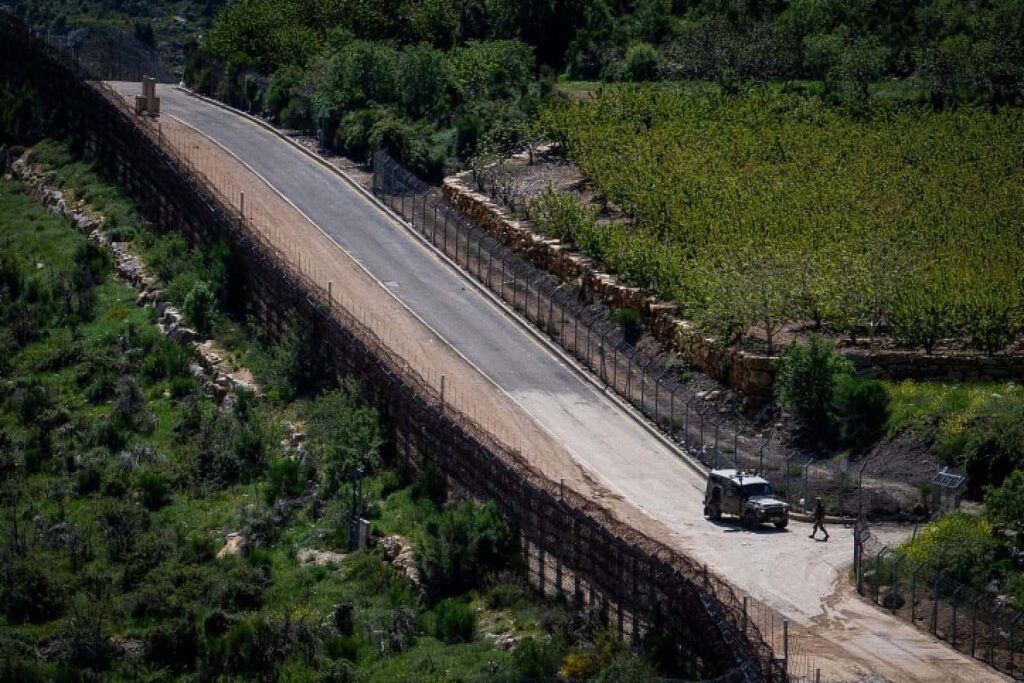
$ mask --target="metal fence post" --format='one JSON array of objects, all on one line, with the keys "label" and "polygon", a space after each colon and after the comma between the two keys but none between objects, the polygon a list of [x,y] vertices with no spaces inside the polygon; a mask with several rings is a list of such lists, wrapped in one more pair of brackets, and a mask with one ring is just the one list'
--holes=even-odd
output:
[{"label": "metal fence post", "polygon": [[994,666],[994,658],[996,635],[996,621],[998,615],[1005,603],[997,604],[991,615],[990,622],[990,629],[989,633],[990,639],[989,660],[988,662],[990,666]]},{"label": "metal fence post", "polygon": [[783,623],[783,671],[788,677],[789,669],[789,620],[784,618]]},{"label": "metal fence post", "polygon": [[1010,677],[1013,678],[1015,671],[1016,637],[1016,631],[1018,623],[1024,615],[1023,613],[1018,612],[1016,616],[1012,621],[1010,626],[1008,638],[1009,644],[1009,653],[1008,672]]},{"label": "metal fence post", "polygon": [[881,579],[881,568],[882,558],[884,554],[888,549],[887,546],[883,546],[883,547],[876,556],[874,590],[874,600],[875,604],[879,604],[879,598]]},{"label": "metal fence post", "polygon": [[937,574],[935,578],[933,589],[933,600],[930,631],[933,635],[937,635],[938,608],[939,602],[939,588],[941,580],[941,574]]},{"label": "metal fence post", "polygon": [[973,602],[972,607],[971,643],[971,656],[976,658],[977,625],[977,620],[978,604],[982,598],[982,596],[978,595]]},{"label": "metal fence post", "polygon": [[641,413],[644,413],[645,407],[645,399],[646,377],[646,370],[644,366],[641,366],[640,391],[640,409]]},{"label": "metal fence post", "polygon": [[674,436],[675,430],[675,397],[678,387],[675,387],[670,393],[670,405],[669,434]]},{"label": "metal fence post", "polygon": [[898,609],[899,581],[899,569],[902,562],[906,559],[906,555],[901,554],[893,565],[893,569],[892,588],[891,592],[892,596],[892,605],[891,609],[894,615],[895,615]]},{"label": "metal fence post", "polygon": [[951,646],[956,650],[957,620],[960,594],[966,585],[961,584],[952,595],[952,620],[950,642]]},{"label": "metal fence post", "polygon": [[911,623],[916,626],[916,613],[917,599],[916,601],[917,591],[918,575],[922,567],[917,564],[912,575],[911,594]]}]

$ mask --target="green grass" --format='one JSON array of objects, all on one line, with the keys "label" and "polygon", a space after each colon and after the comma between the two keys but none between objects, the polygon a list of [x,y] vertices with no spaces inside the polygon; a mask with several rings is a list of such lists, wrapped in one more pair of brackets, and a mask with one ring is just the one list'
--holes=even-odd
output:
[{"label": "green grass", "polygon": [[943,437],[953,437],[965,432],[972,423],[993,413],[1001,403],[1024,403],[1024,393],[1019,385],[1012,383],[953,383],[908,381],[885,383],[892,397],[890,418],[887,427],[890,437],[907,428],[925,432],[934,432]]}]

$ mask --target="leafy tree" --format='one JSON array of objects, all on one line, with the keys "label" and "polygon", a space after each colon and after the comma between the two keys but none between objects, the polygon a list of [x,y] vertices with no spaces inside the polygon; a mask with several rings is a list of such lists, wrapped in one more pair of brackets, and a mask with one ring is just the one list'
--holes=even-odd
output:
[{"label": "leafy tree", "polygon": [[183,309],[189,321],[201,335],[207,336],[211,333],[218,316],[216,295],[210,285],[205,282],[201,281],[196,283],[188,293],[184,300]]},{"label": "leafy tree", "polygon": [[310,407],[307,415],[309,427],[309,450],[321,467],[324,489],[328,494],[338,490],[341,484],[351,479],[353,471],[358,467],[368,474],[381,467],[380,449],[384,442],[380,427],[379,417],[374,409],[365,406],[359,398],[359,387],[351,380],[338,389],[330,391],[317,397]]},{"label": "leafy tree", "polygon": [[1011,534],[1018,546],[1024,547],[1024,469],[1017,469],[1004,480],[1000,486],[987,488],[984,497],[985,516],[994,524],[1004,526]]},{"label": "leafy tree", "polygon": [[647,43],[634,43],[627,49],[623,63],[624,77],[632,81],[651,81],[657,78],[659,66],[659,56],[657,50],[651,45]]},{"label": "leafy tree", "polygon": [[853,369],[850,361],[836,354],[832,345],[821,338],[814,338],[806,345],[791,343],[780,356],[777,383],[781,404],[794,412],[807,428],[817,435],[824,435],[831,426],[830,417],[837,386],[842,379],[851,376]]}]

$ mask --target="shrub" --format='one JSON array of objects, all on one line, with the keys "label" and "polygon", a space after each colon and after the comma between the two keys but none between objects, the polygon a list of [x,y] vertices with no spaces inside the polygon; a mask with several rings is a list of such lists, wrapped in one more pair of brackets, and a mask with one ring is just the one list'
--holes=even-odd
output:
[{"label": "shrub", "polygon": [[834,407],[836,418],[839,424],[840,438],[844,444],[854,448],[861,448],[878,440],[882,435],[889,416],[890,394],[883,384],[877,380],[863,379],[850,376],[842,376],[835,386]]},{"label": "shrub", "polygon": [[14,623],[29,622],[42,622],[57,616],[61,611],[63,600],[63,593],[60,582],[54,580],[45,564],[36,558],[31,556],[26,558],[12,557],[0,564],[0,574],[4,579],[0,584],[0,609],[9,621]]},{"label": "shrub", "polygon": [[512,656],[514,676],[518,680],[544,679],[552,677],[557,673],[564,654],[561,646],[551,640],[540,640],[533,638],[526,638],[520,642]]},{"label": "shrub", "polygon": [[806,428],[818,435],[826,435],[831,428],[830,418],[837,384],[841,379],[852,375],[852,365],[848,360],[837,355],[829,342],[815,337],[808,345],[790,344],[780,356],[777,382],[780,400],[783,406],[794,412]]},{"label": "shrub", "polygon": [[1017,469],[998,487],[991,487],[985,492],[984,505],[987,518],[995,524],[1001,525],[1010,530],[1019,547],[1024,548],[1024,469]]},{"label": "shrub", "polygon": [[279,498],[293,498],[300,495],[305,487],[302,464],[298,461],[287,458],[281,458],[272,462],[267,472],[266,487],[264,491],[264,497],[267,503],[271,504]]},{"label": "shrub", "polygon": [[978,498],[986,485],[998,486],[1015,470],[1024,466],[1024,404],[1014,401],[1001,401],[994,404],[994,410],[991,415],[976,421],[972,426],[961,456],[961,463],[968,477],[968,495]]},{"label": "shrub", "polygon": [[639,340],[643,332],[643,317],[639,310],[632,309],[616,309],[610,319],[621,327],[626,341],[630,344],[635,345]]},{"label": "shrub", "polygon": [[909,558],[933,571],[940,572],[960,582],[982,587],[992,576],[999,553],[999,543],[992,535],[991,524],[986,520],[958,511],[949,514],[923,528],[916,538],[903,545],[901,549]]},{"label": "shrub", "polygon": [[436,599],[458,594],[476,585],[485,573],[507,567],[514,557],[514,535],[501,517],[496,505],[491,500],[480,507],[465,502],[454,510],[446,511],[425,524],[422,542],[416,547],[415,556],[429,598]]},{"label": "shrub", "polygon": [[659,56],[657,50],[650,43],[633,43],[626,52],[623,64],[624,78],[631,81],[651,81],[657,78],[659,67]]},{"label": "shrub", "polygon": [[316,459],[323,474],[325,492],[329,494],[337,490],[340,485],[351,478],[355,469],[360,467],[367,475],[380,467],[380,447],[384,443],[377,411],[360,403],[358,385],[349,381],[340,388],[321,395],[315,399],[308,412],[309,451]]},{"label": "shrub", "polygon": [[439,602],[434,609],[434,622],[433,635],[440,640],[449,644],[472,641],[475,629],[476,619],[475,611],[466,603],[456,599],[447,599]]},{"label": "shrub", "polygon": [[170,502],[171,497],[169,484],[164,476],[156,472],[144,472],[137,478],[136,485],[140,503],[149,511],[156,511]]},{"label": "shrub", "polygon": [[542,231],[563,241],[577,241],[577,235],[584,231],[596,229],[598,214],[597,210],[586,205],[572,195],[565,193],[558,193],[548,187],[532,204],[531,213]]},{"label": "shrub", "polygon": [[145,640],[145,650],[150,661],[161,667],[166,667],[172,671],[181,672],[192,670],[199,653],[199,637],[193,621],[189,618],[179,618],[168,624],[157,627],[147,634]]},{"label": "shrub", "polygon": [[195,283],[185,298],[183,306],[184,312],[190,322],[201,335],[205,336],[209,335],[218,317],[217,302],[214,290],[205,282],[201,281]]}]

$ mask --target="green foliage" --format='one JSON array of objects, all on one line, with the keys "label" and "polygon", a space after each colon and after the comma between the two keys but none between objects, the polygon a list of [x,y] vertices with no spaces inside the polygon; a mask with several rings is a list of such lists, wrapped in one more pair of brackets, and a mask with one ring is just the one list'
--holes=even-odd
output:
[{"label": "green foliage", "polygon": [[264,499],[268,504],[272,504],[279,498],[287,499],[296,497],[302,493],[305,487],[305,478],[302,465],[299,461],[287,458],[281,458],[272,462],[267,471],[267,483],[264,492]]},{"label": "green foliage", "polygon": [[1023,252],[1015,246],[1023,228],[1011,179],[1020,177],[1021,165],[1011,140],[1024,139],[1020,117],[1007,111],[989,113],[965,109],[936,113],[878,102],[847,108],[834,108],[818,100],[759,89],[740,97],[700,95],[662,86],[608,86],[591,99],[553,103],[540,114],[543,128],[579,166],[594,186],[598,201],[623,209],[630,222],[600,224],[583,208],[542,196],[536,213],[542,228],[575,244],[632,283],[680,304],[682,311],[728,342],[755,329],[769,338],[789,322],[804,323],[858,337],[888,332],[902,345],[930,350],[950,338],[959,338],[990,354],[1003,349],[1017,336],[1024,318]]},{"label": "green foliage", "polygon": [[984,585],[993,574],[999,554],[999,542],[992,537],[990,524],[983,519],[961,512],[953,512],[923,528],[913,540],[906,543],[900,548],[909,558],[933,571],[940,572],[959,582],[976,585]]},{"label": "green foliage", "polygon": [[451,644],[471,641],[474,635],[476,620],[476,614],[472,607],[461,600],[450,598],[438,602],[433,611],[433,635],[443,642]]},{"label": "green foliage", "polygon": [[492,501],[479,507],[465,503],[454,509],[443,513],[438,519],[427,521],[420,545],[416,546],[415,556],[428,596],[433,600],[457,594],[475,586],[486,573],[509,566],[513,559],[515,539]]},{"label": "green foliage", "polygon": [[994,524],[1003,526],[1012,533],[1018,546],[1024,546],[1024,469],[1017,469],[1010,475],[997,487],[991,487],[986,490],[984,498],[984,506],[987,518]]},{"label": "green foliage", "polygon": [[381,465],[380,452],[383,440],[378,413],[362,404],[359,398],[359,386],[354,382],[347,382],[342,387],[320,395],[311,404],[307,413],[309,441],[307,447],[309,452],[318,464],[322,473],[322,485],[327,492],[336,492],[343,482],[350,481],[356,468],[368,474],[377,471]]},{"label": "green foliage", "polygon": [[195,283],[184,299],[183,310],[188,320],[202,336],[208,336],[212,330],[218,316],[216,296],[212,288],[205,282],[200,281]]},{"label": "green foliage", "polygon": [[625,54],[623,65],[623,75],[625,80],[636,81],[652,81],[657,79],[659,67],[659,55],[655,48],[647,43],[635,43],[628,48]]},{"label": "green foliage", "polygon": [[960,459],[963,468],[968,476],[968,493],[976,498],[987,485],[999,486],[1014,471],[1024,466],[1024,404],[1016,401],[997,401],[984,418],[975,421],[969,433]]},{"label": "green foliage", "polygon": [[839,424],[839,434],[842,444],[855,448],[863,448],[877,441],[884,433],[889,416],[889,409],[891,398],[886,388],[880,381],[844,376],[835,384],[833,401],[834,413]]},{"label": "green foliage", "polygon": [[832,406],[835,398],[837,385],[852,374],[852,366],[849,361],[836,354],[831,344],[819,338],[814,338],[807,346],[793,343],[785,349],[780,357],[777,384],[780,402],[798,417],[806,427],[815,432],[820,433],[829,428]]},{"label": "green foliage", "polygon": [[50,569],[37,559],[19,557],[8,554],[0,562],[0,574],[3,578],[0,588],[0,609],[6,618],[14,623],[47,621],[58,615],[62,608],[64,599],[62,587],[53,579]]}]

